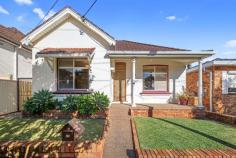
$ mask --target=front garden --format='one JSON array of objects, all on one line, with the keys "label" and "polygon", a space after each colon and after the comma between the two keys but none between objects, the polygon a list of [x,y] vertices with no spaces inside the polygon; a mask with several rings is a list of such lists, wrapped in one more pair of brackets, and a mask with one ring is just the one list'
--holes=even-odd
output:
[{"label": "front garden", "polygon": [[[93,155],[100,158],[103,152],[105,131],[106,131],[108,124],[106,118],[106,116],[109,104],[109,100],[107,96],[99,92],[95,92],[91,94],[81,95],[68,95],[64,100],[60,101],[50,92],[46,90],[42,90],[37,92],[25,102],[22,114],[23,118],[18,117],[0,118],[0,157],[38,157],[46,156],[51,157],[55,157],[55,155],[63,157],[72,157],[76,155],[79,157],[85,157]],[[75,119],[71,120],[76,124],[72,125],[70,119],[78,118],[80,123],[75,122]],[[82,130],[82,134],[77,131]],[[71,138],[68,140],[64,138]]]},{"label": "front garden", "polygon": [[166,118],[160,119],[144,117],[135,117],[134,119],[136,126],[139,143],[141,148],[146,149],[206,149],[223,149],[232,148],[236,149],[236,126],[227,125],[213,121],[205,120],[186,119],[174,118]]},{"label": "front garden", "polygon": [[[29,141],[33,141],[37,140],[44,141],[50,140],[53,141],[57,141],[61,140],[61,133],[58,131],[69,121],[67,120],[51,120],[53,119],[47,120],[42,119],[26,118],[4,118],[0,119],[0,141],[22,141],[26,140]],[[99,139],[102,135],[103,133],[104,119],[82,119],[84,120],[80,120],[82,124],[85,128],[85,132],[83,133],[78,141],[81,142],[86,140],[89,141],[95,141]]]}]

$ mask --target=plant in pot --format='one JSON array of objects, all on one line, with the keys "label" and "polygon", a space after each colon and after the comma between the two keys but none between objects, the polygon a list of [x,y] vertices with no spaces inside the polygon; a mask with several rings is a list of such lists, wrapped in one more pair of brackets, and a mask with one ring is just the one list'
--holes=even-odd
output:
[{"label": "plant in pot", "polygon": [[181,105],[188,105],[189,96],[187,92],[185,91],[184,91],[180,94],[178,94],[178,98],[180,106]]}]

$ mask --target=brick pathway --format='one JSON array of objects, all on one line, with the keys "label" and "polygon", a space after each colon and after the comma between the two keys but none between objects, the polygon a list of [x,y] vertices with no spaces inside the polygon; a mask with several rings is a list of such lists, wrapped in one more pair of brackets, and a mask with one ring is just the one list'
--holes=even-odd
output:
[{"label": "brick pathway", "polygon": [[131,131],[130,120],[130,116],[128,115],[129,107],[128,105],[120,104],[113,104],[110,108],[110,112],[109,116],[110,122],[110,126],[108,130],[108,134],[105,141],[104,158],[135,158],[133,148],[133,144]]}]

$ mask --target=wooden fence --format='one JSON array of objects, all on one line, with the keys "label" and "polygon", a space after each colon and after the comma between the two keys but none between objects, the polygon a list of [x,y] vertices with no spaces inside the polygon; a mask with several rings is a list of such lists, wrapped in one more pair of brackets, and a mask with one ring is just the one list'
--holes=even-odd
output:
[{"label": "wooden fence", "polygon": [[14,80],[0,80],[0,115],[14,112],[19,111],[21,111],[23,108],[23,104],[27,98],[31,97],[32,95],[32,80],[30,79],[19,79],[18,81]]},{"label": "wooden fence", "polygon": [[24,103],[27,99],[28,98],[32,96],[32,81],[28,79],[19,79],[18,82],[18,87],[19,85],[18,90],[19,88],[18,93],[19,109],[20,111],[23,110],[23,105]]}]

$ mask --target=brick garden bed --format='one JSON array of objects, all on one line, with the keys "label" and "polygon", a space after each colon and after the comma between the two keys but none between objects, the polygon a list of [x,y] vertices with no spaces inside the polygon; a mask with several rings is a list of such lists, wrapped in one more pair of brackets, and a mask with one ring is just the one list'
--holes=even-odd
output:
[{"label": "brick garden bed", "polygon": [[232,124],[236,124],[236,116],[224,114],[217,113],[215,112],[211,112],[207,111],[206,113],[206,117],[210,119],[226,123]]},{"label": "brick garden bed", "polygon": [[74,141],[0,141],[0,157],[57,157],[62,158],[60,157],[67,158],[73,157],[82,158],[86,158],[90,157],[97,158],[102,158],[103,156],[103,152],[105,139],[107,132],[109,124],[108,118],[107,116],[104,124],[103,133],[99,140],[95,141],[87,141],[80,143],[78,143]]},{"label": "brick garden bed", "polygon": [[156,157],[161,158],[165,158],[169,157],[180,158],[186,157],[191,158],[206,158],[210,157],[219,158],[235,158],[236,156],[236,150],[230,149],[188,149],[184,150],[168,149],[161,149],[163,150],[157,149],[141,149],[139,141],[137,131],[135,123],[133,119],[131,119],[132,137],[133,135],[134,144],[134,148],[136,153],[136,157],[139,158],[152,158]]},{"label": "brick garden bed", "polygon": [[22,116],[25,117],[32,117],[48,119],[68,119],[76,117],[77,118],[106,118],[106,117],[108,113],[108,111],[107,111],[104,112],[100,111],[96,114],[91,116],[85,115],[80,115],[76,113],[66,112],[65,112],[61,110],[47,110],[49,111],[45,112],[41,115],[32,115],[26,112],[22,111]]},{"label": "brick garden bed", "polygon": [[146,117],[163,118],[203,118],[205,117],[205,113],[204,110],[201,110],[193,107],[183,108],[163,108],[157,107],[159,108],[153,107],[134,107],[130,109],[131,116],[141,116]]}]

